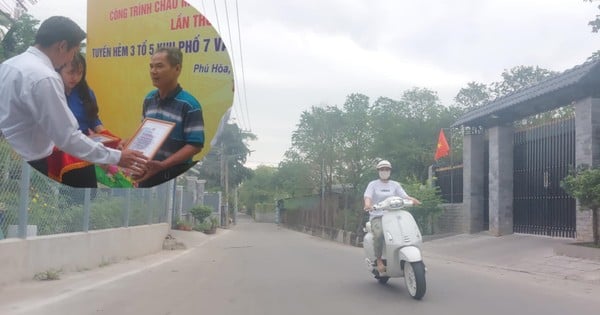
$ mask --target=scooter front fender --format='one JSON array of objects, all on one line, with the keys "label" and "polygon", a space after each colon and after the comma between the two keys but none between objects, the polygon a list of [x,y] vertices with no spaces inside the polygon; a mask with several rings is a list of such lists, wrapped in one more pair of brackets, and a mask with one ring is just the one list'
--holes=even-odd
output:
[{"label": "scooter front fender", "polygon": [[416,262],[421,261],[422,261],[422,257],[421,252],[419,248],[415,246],[406,246],[399,249],[399,255],[400,261]]}]

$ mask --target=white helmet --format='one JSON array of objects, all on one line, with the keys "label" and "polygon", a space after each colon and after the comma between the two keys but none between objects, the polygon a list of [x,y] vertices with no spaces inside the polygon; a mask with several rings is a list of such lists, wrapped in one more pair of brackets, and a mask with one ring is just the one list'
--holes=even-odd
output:
[{"label": "white helmet", "polygon": [[392,168],[391,163],[387,160],[382,160],[377,164],[376,169],[384,168],[384,167],[392,169],[390,168]]}]

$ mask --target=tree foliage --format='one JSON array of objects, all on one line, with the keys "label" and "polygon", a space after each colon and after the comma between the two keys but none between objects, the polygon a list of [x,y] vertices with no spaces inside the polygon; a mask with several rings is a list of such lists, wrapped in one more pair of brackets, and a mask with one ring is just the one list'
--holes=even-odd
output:
[{"label": "tree foliage", "polygon": [[[589,24],[592,28],[592,32],[597,33],[599,32],[600,28],[600,14],[597,14],[594,20],[589,21],[588,26]],[[583,0],[586,2],[592,2],[595,0]],[[600,5],[598,5],[598,9],[600,10]]]},{"label": "tree foliage", "polygon": [[490,101],[492,96],[492,92],[487,85],[481,83],[473,82],[469,82],[466,87],[460,89],[459,93],[455,96],[454,100],[458,105],[466,110],[471,110],[479,107]]},{"label": "tree foliage", "polygon": [[600,236],[598,230],[600,210],[600,168],[591,168],[587,165],[581,165],[571,174],[562,180],[561,186],[567,193],[577,199],[582,207],[582,210],[590,209],[592,213],[593,239],[596,246],[600,246]]},{"label": "tree foliage", "polygon": [[28,14],[22,14],[18,20],[14,21],[9,31],[5,35],[2,40],[2,51],[0,51],[0,61],[17,55],[25,51],[29,46],[33,45],[39,21]]},{"label": "tree foliage", "polygon": [[427,169],[433,162],[433,155],[437,140],[437,134],[440,128],[449,126],[462,112],[455,107],[449,108],[442,105],[436,92],[423,88],[414,88],[404,92],[399,100],[382,97],[371,103],[367,96],[355,93],[349,95],[342,107],[332,106],[314,107],[302,113],[299,124],[293,134],[291,147],[286,154],[286,159],[282,165],[301,165],[314,174],[310,179],[306,178],[304,183],[313,182],[314,191],[320,191],[319,185],[323,184],[326,193],[330,192],[333,185],[337,184],[343,190],[356,196],[354,201],[361,202],[363,191],[369,181],[376,177],[374,166],[378,159],[389,159],[394,166],[394,176],[398,179],[413,177],[423,181],[427,178]]},{"label": "tree foliage", "polygon": [[278,198],[295,197],[309,195],[315,192],[315,187],[318,187],[319,180],[313,176],[309,165],[299,160],[293,159],[282,161],[279,165],[277,171],[274,175],[274,190],[283,192],[281,196],[277,196]]},{"label": "tree foliage", "polygon": [[537,66],[518,66],[504,71],[501,75],[503,80],[498,82],[492,83],[491,88],[492,94],[494,98],[504,96],[540,82],[556,73],[556,72],[541,68]]},{"label": "tree foliage", "polygon": [[198,169],[202,178],[207,180],[207,186],[209,189],[218,187],[222,190],[222,179],[221,177],[224,173],[224,163],[227,163],[227,169],[229,186],[235,187],[252,175],[252,171],[244,165],[251,152],[246,142],[257,139],[254,134],[242,130],[235,124],[226,124],[216,143],[211,151],[204,158],[201,165]]},{"label": "tree foliage", "polygon": [[256,210],[256,205],[266,203],[273,203],[274,206],[278,194],[277,192],[275,176],[278,168],[266,166],[259,166],[254,171],[252,177],[245,181],[244,181],[239,190],[239,195],[240,203],[246,207],[250,213]]}]

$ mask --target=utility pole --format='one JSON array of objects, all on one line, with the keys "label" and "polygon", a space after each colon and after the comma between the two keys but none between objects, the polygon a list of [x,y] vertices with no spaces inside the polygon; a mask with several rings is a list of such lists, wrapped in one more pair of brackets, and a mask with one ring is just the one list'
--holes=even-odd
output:
[{"label": "utility pole", "polygon": [[225,200],[224,205],[225,203],[226,219],[226,225],[228,228],[229,224],[229,216],[228,203],[229,183],[228,164],[227,157],[225,154]]},{"label": "utility pole", "polygon": [[[225,174],[224,170],[225,166],[224,153],[224,145],[225,144],[221,143],[219,152],[220,156],[220,186],[222,189],[225,185],[224,186],[225,178]],[[227,224],[226,219],[226,215],[222,212],[224,211],[224,207],[223,205],[225,204],[223,194],[221,196],[221,216],[220,220],[222,221],[222,226],[226,226]]]},{"label": "utility pole", "polygon": [[325,164],[324,166],[325,160],[323,156],[322,160],[321,171],[321,208],[318,216],[318,220],[317,224],[320,225],[324,224],[322,219],[324,217],[325,205]]},{"label": "utility pole", "polygon": [[238,189],[236,186],[234,189],[234,206],[233,219],[233,223],[236,224],[237,224],[238,205]]}]

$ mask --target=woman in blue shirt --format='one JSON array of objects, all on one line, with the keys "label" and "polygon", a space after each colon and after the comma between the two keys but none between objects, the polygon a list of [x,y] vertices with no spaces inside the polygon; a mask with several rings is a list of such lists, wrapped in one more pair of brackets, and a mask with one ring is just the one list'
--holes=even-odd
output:
[{"label": "woman in blue shirt", "polygon": [[[77,120],[80,129],[84,134],[89,135],[92,133],[103,133],[107,132],[99,118],[98,113],[99,111],[95,95],[88,85],[86,79],[86,62],[84,56],[80,53],[76,53],[72,61],[63,67],[60,72],[65,88],[65,93],[68,105]],[[82,187],[93,188],[97,187],[97,182],[95,170],[95,165],[91,164],[83,167],[73,169],[66,172],[62,175],[61,183],[74,187]]]}]

